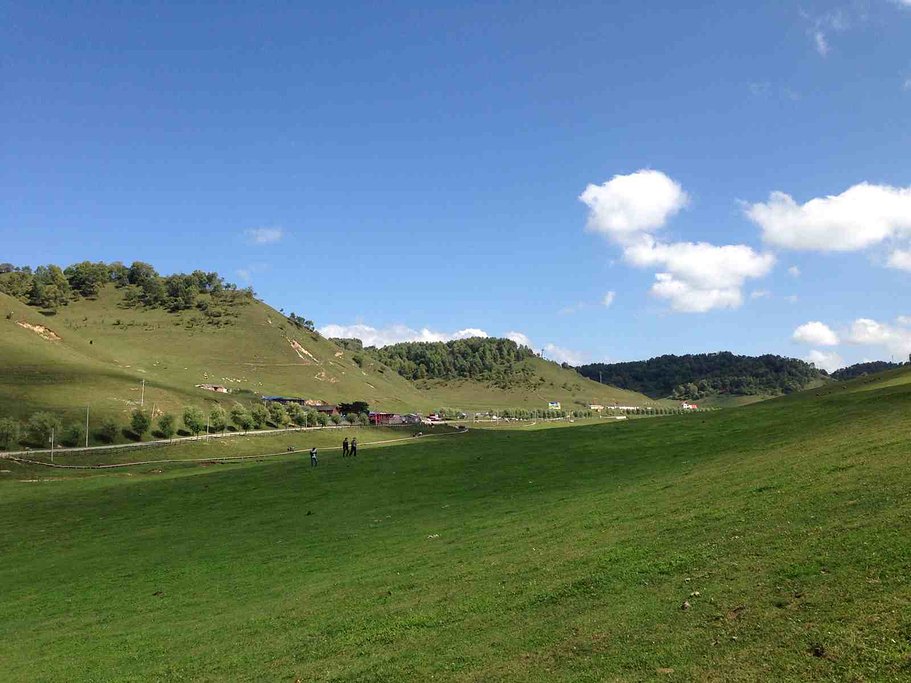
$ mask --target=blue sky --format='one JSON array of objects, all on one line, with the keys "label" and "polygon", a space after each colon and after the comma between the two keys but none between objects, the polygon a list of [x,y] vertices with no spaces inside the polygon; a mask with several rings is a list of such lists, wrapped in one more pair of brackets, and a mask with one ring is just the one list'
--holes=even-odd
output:
[{"label": "blue sky", "polygon": [[520,335],[558,360],[628,360],[661,354],[723,350],[814,358],[823,367],[911,353],[911,306],[904,299],[911,273],[911,1],[854,2],[676,3],[638,1],[606,3],[285,3],[3,4],[0,35],[6,50],[2,67],[0,209],[1,260],[30,265],[94,259],[152,262],[161,272],[214,268],[287,312],[303,314],[331,332],[355,330],[374,341],[448,337],[465,330]]}]

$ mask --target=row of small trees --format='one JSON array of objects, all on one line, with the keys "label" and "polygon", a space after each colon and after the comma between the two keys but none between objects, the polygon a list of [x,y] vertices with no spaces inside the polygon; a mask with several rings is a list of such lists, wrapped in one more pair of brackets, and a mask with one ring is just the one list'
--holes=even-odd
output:
[{"label": "row of small trees", "polygon": [[[208,413],[196,406],[186,406],[181,417],[182,427],[191,435],[225,432],[230,426],[242,432],[270,427],[283,428],[291,426],[304,427],[324,426],[331,424],[369,425],[369,418],[366,412],[332,416],[295,404],[268,403],[268,405],[256,404],[251,409],[237,403],[228,410],[216,403]],[[86,435],[84,423],[76,422],[64,426],[59,418],[50,412],[35,412],[24,424],[12,418],[0,418],[0,449],[11,450],[21,443],[39,447],[48,447],[53,437],[54,443],[72,447],[83,445]],[[158,438],[171,439],[179,432],[178,417],[168,412],[155,417],[138,407],[131,413],[128,431],[134,439],[142,440],[152,429]],[[104,418],[95,432],[96,437],[105,443],[113,443],[121,429],[112,418]]]}]

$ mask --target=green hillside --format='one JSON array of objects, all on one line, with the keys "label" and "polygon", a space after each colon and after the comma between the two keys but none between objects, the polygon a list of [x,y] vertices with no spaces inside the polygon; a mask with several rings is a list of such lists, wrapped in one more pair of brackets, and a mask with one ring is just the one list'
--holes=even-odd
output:
[{"label": "green hillside", "polygon": [[[288,395],[329,402],[364,400],[379,410],[428,412],[444,407],[466,410],[514,408],[545,408],[548,401],[561,401],[568,410],[587,407],[589,402],[646,404],[646,397],[597,385],[538,357],[527,358],[516,365],[530,382],[494,384],[486,379],[422,382],[419,386],[388,367],[374,355],[338,346],[302,324],[301,318],[286,316],[244,292],[226,289],[221,293],[191,290],[186,301],[147,285],[155,301],[148,301],[141,286],[110,283],[99,283],[87,296],[79,296],[75,287],[62,299],[35,307],[0,291],[0,416],[23,420],[36,411],[47,410],[60,417],[64,425],[83,421],[88,406],[92,438],[100,421],[110,417],[123,426],[142,401],[144,410],[180,414],[186,405],[251,404],[263,395]],[[32,275],[19,271],[0,275],[3,286],[25,299],[37,301],[39,296],[11,286]],[[196,387],[203,384],[223,385],[231,392],[225,395]],[[46,299],[60,288],[48,284],[41,292]]]},{"label": "green hillside", "polygon": [[[218,328],[201,323],[197,311],[170,312],[158,309],[124,307],[122,291],[109,285],[101,290],[97,298],[73,301],[50,317],[0,293],[0,323],[0,374],[0,412],[23,416],[38,408],[79,415],[89,403],[96,414],[125,414],[139,403],[141,380],[145,380],[145,405],[178,412],[187,402],[219,401],[229,406],[233,401],[249,402],[259,395],[292,395],[329,401],[361,399],[397,410],[425,403],[418,391],[395,373],[372,363],[360,368],[346,353],[315,333],[295,327],[281,313],[255,300],[234,308],[231,322]],[[226,386],[232,394],[224,395],[195,388],[206,383]],[[52,334],[43,335],[19,323],[46,327]]]},{"label": "green hillside", "polygon": [[907,445],[911,436],[911,373],[903,369],[727,411],[559,429],[497,428],[366,450],[355,461],[326,450],[316,470],[299,454],[234,465],[139,466],[127,472],[75,474],[2,462],[0,600],[0,678],[5,681],[275,680],[554,681],[650,680],[751,681],[905,681],[911,673],[911,477]]},{"label": "green hillside", "polygon": [[594,382],[554,362],[542,359],[526,347],[521,347],[511,340],[495,338],[471,338],[442,342],[419,342],[401,343],[377,349],[372,347],[365,349],[365,355],[373,357],[415,383],[423,391],[445,406],[466,409],[525,407],[543,408],[551,401],[559,402],[564,410],[587,409],[591,404],[612,405],[643,405],[655,403],[637,393]]}]

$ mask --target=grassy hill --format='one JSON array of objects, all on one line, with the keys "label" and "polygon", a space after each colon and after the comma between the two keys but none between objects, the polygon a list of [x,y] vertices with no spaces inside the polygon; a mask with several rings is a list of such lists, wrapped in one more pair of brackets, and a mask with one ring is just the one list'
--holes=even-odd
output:
[{"label": "grassy hill", "polygon": [[[591,401],[647,403],[646,397],[597,385],[537,357],[524,362],[533,374],[540,374],[537,392],[521,387],[494,387],[489,382],[426,383],[419,387],[372,356],[340,347],[315,332],[300,327],[264,303],[251,299],[227,306],[215,323],[198,308],[170,312],[160,307],[126,305],[127,290],[108,283],[91,298],[76,298],[49,316],[9,295],[0,293],[0,415],[23,419],[36,410],[48,410],[62,417],[64,424],[84,420],[87,405],[94,426],[107,416],[126,426],[130,412],[139,405],[145,380],[143,404],[146,409],[179,414],[186,405],[250,403],[262,395],[291,395],[331,402],[365,400],[374,408],[391,411],[431,411],[445,406],[470,410],[527,407],[545,408],[548,400],[560,400],[571,410]],[[195,387],[207,383],[227,386],[231,394],[218,394]],[[207,295],[199,295],[199,301],[206,305]]]},{"label": "grassy hill", "polygon": [[[49,317],[5,295],[0,294],[0,408],[1,413],[24,416],[36,409],[48,409],[72,418],[83,414],[89,404],[95,417],[114,414],[125,420],[127,413],[140,403],[141,381],[145,380],[144,406],[177,413],[188,403],[220,402],[229,407],[234,401],[251,402],[258,395],[294,395],[329,401],[361,399],[396,410],[425,403],[419,392],[399,375],[373,364],[360,368],[348,354],[315,333],[292,326],[281,313],[256,300],[236,308],[232,322],[216,329],[200,322],[196,311],[173,313],[158,309],[123,307],[121,291],[109,285],[93,300],[76,300]],[[203,382],[227,386],[233,393],[225,395],[195,388]],[[42,336],[42,327],[51,331]]]},{"label": "grassy hill", "polygon": [[327,452],[315,470],[298,454],[245,464],[149,468],[81,476],[1,462],[0,535],[5,560],[0,566],[0,637],[5,647],[0,676],[5,681],[67,680],[598,681],[606,680],[803,681],[905,681],[911,673],[911,477],[907,445],[911,437],[911,372],[901,369],[728,411],[560,429],[523,428],[487,430],[365,451],[356,461]]}]

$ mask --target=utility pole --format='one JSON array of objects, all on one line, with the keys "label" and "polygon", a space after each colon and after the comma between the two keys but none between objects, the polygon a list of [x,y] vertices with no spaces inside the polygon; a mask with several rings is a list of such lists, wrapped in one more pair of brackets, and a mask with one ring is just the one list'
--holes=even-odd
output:
[{"label": "utility pole", "polygon": [[51,458],[52,464],[54,461],[54,449],[55,435],[55,431],[53,427],[52,426],[51,437]]},{"label": "utility pole", "polygon": [[141,400],[140,407],[143,407],[144,403],[144,391],[145,381],[146,380],[142,379],[141,388]]},{"label": "utility pole", "polygon": [[85,440],[85,447],[88,448],[89,442],[89,405],[86,408],[86,417]]},{"label": "utility pole", "polygon": [[208,442],[209,436],[209,425],[210,415],[211,414],[207,413],[206,434],[206,442]]}]

